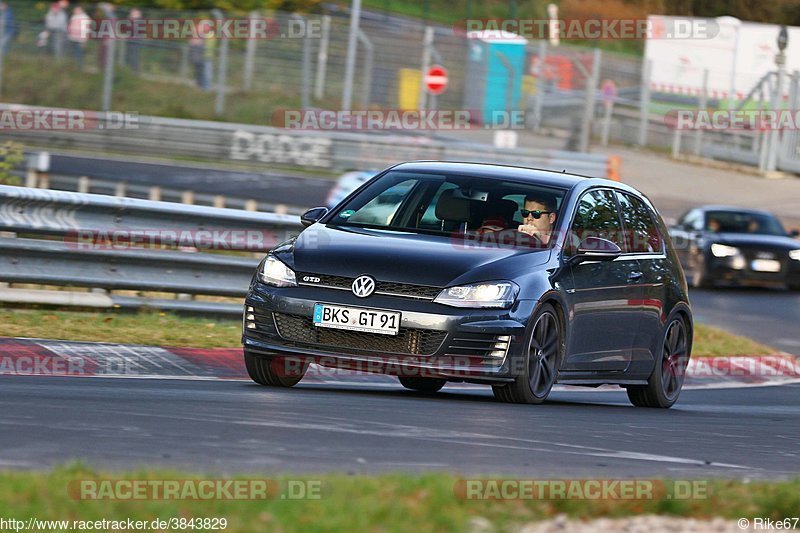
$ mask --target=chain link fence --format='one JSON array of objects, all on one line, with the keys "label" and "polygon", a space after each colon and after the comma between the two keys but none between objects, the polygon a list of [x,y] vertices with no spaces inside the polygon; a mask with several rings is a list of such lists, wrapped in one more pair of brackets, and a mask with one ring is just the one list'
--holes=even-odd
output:
[{"label": "chain link fence", "polygon": [[[302,15],[283,13],[228,14],[204,11],[133,10],[118,8],[112,13],[86,9],[95,22],[139,16],[152,21],[255,17],[267,23],[267,38],[214,39],[198,42],[190,37],[129,39],[96,38],[78,45],[65,34],[47,34],[42,14],[28,3],[10,2],[15,24],[4,26],[5,51],[0,100],[42,106],[114,110],[154,115],[271,125],[276,112],[287,109],[343,109],[346,84],[350,13],[330,4],[323,13]],[[545,40],[527,41],[522,59],[513,66],[482,71],[474,69],[474,41],[453,26],[424,23],[414,19],[363,10],[360,19],[351,93],[353,109],[407,109],[474,110],[476,93],[484,94],[499,83],[518,84],[519,91],[501,89],[500,108],[525,110],[525,126],[541,132],[566,131],[565,149],[588,151],[592,144],[619,143],[652,147],[664,151],[702,155],[706,145],[737,144],[748,158],[761,149],[756,133],[676,133],[664,117],[678,109],[721,108],[723,96],[695,90],[686,92],[652,82],[642,57],[564,44],[552,48]],[[448,88],[435,98],[421,89],[423,69],[437,63],[448,69]],[[650,65],[650,69],[682,71],[676,59],[676,65]]]}]

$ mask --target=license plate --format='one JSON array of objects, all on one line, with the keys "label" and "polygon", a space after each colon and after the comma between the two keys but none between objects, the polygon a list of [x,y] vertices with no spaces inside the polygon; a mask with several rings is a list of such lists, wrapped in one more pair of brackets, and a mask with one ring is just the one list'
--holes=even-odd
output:
[{"label": "license plate", "polygon": [[752,261],[751,266],[752,270],[756,271],[765,272],[780,272],[781,268],[780,262],[776,260],[764,259],[756,259]]},{"label": "license plate", "polygon": [[315,326],[356,331],[390,335],[398,335],[401,316],[400,312],[316,303],[314,309],[313,322]]}]

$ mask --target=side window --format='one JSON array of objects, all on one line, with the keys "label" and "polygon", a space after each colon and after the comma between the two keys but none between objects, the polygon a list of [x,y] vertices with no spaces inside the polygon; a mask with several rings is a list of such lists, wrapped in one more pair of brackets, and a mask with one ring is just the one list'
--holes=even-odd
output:
[{"label": "side window", "polygon": [[600,237],[615,243],[624,250],[625,246],[622,237],[622,228],[614,195],[611,191],[599,190],[594,190],[586,193],[580,199],[568,243],[567,250],[570,255],[576,251],[579,243],[587,237]]},{"label": "side window", "polygon": [[617,193],[621,208],[620,212],[625,226],[624,236],[627,248],[630,252],[641,253],[659,253],[663,251],[663,242],[654,221],[654,215],[646,204],[636,197],[621,193]]},{"label": "side window", "polygon": [[[360,208],[354,213],[349,216],[349,221],[361,224],[367,224],[390,225],[398,209],[412,187],[417,183],[417,179],[409,179],[396,184],[385,190]],[[348,212],[344,211],[339,216],[341,217]]]}]

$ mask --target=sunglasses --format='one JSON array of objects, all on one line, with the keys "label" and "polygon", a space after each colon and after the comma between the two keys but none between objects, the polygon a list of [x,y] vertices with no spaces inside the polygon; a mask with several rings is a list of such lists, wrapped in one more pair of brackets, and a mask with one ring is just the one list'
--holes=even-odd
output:
[{"label": "sunglasses", "polygon": [[520,212],[523,218],[527,218],[529,215],[535,219],[539,219],[543,214],[548,214],[553,213],[553,211],[549,211],[535,210],[531,211],[526,209],[520,209]]}]

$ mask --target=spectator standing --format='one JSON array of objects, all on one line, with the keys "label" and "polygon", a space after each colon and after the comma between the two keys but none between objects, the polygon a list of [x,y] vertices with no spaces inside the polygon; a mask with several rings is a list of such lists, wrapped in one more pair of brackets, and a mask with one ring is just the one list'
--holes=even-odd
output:
[{"label": "spectator standing", "polygon": [[196,84],[203,90],[208,92],[211,88],[211,84],[213,68],[213,61],[216,47],[213,32],[213,23],[209,20],[202,20],[197,24],[198,34],[189,39],[189,43],[190,59],[194,67]]},{"label": "spectator standing", "polygon": [[[103,27],[103,20],[108,28],[115,28],[114,22],[115,20],[114,6],[107,2],[103,2],[98,5],[97,27],[99,28]],[[98,55],[98,66],[101,71],[105,68],[107,55],[110,48],[110,41],[112,38],[110,31],[105,31],[101,37]]]},{"label": "spectator standing", "polygon": [[[130,38],[125,42],[126,50],[125,48],[126,63],[134,72],[139,73],[140,67],[139,58],[141,43],[140,39]],[[131,22],[131,27],[135,27],[136,21],[142,19],[142,12],[137,8],[133,8],[130,12],[128,17]]]},{"label": "spectator standing", "polygon": [[84,59],[86,46],[88,41],[91,19],[80,6],[75,6],[68,25],[68,40],[70,41],[72,56],[77,62],[80,68],[82,68]]},{"label": "spectator standing", "polygon": [[16,36],[17,32],[16,23],[14,17],[13,12],[6,2],[0,2],[0,22],[3,26],[2,41],[0,41],[0,55],[4,56],[7,52],[10,44]]},{"label": "spectator standing", "polygon": [[51,45],[50,49],[53,56],[58,60],[62,59],[64,45],[66,38],[68,22],[67,15],[60,2],[53,2],[50,6],[49,10],[45,17],[45,28]]}]

